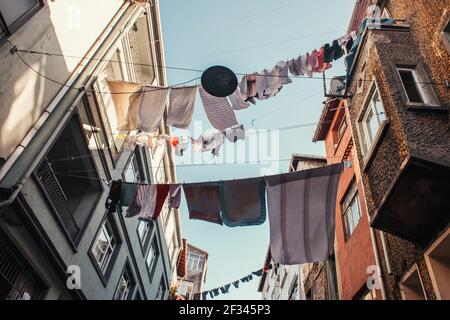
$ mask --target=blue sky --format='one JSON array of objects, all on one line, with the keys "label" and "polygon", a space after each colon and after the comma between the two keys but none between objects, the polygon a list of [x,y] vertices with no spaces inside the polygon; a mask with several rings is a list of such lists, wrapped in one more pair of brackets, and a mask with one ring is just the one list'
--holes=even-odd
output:
[{"label": "blue sky", "polygon": [[[300,54],[311,51],[345,34],[354,4],[354,0],[290,0],[184,0],[160,0],[160,7],[166,62],[167,66],[204,70],[212,65],[224,65],[239,73],[249,73],[272,68],[278,61],[295,58]],[[239,164],[220,164],[223,158],[211,160],[211,154],[188,154],[177,158],[177,171],[178,181],[190,182],[240,178],[287,171],[288,161],[277,161],[290,158],[293,153],[324,155],[323,143],[312,143],[312,137],[316,126],[311,126],[279,131],[279,136],[272,131],[270,136],[277,141],[270,144],[268,153],[258,147],[258,154],[251,153],[253,140],[238,141],[236,145],[226,142],[222,152],[225,157],[231,154],[232,149],[240,153]],[[238,279],[262,267],[269,243],[269,223],[254,227],[228,228],[196,220],[190,220],[184,199],[181,207],[182,234],[189,242],[209,252],[208,273],[204,289],[212,289]],[[321,79],[293,79],[293,83],[284,87],[277,96],[235,112],[239,122],[245,124],[247,131],[280,128],[317,122],[322,109],[324,99]],[[199,96],[197,96],[193,122],[188,131],[174,130],[174,134],[198,136],[201,132],[213,132],[204,112]],[[220,295],[215,299],[261,299],[257,290],[259,278],[250,283],[242,284],[238,290],[232,286],[228,295]],[[201,76],[200,73],[168,69],[167,73],[169,84],[176,84]],[[344,74],[343,59],[333,63],[333,68],[327,71],[327,77]],[[246,163],[255,160],[254,156],[259,161],[267,161],[269,156],[271,163]]]}]

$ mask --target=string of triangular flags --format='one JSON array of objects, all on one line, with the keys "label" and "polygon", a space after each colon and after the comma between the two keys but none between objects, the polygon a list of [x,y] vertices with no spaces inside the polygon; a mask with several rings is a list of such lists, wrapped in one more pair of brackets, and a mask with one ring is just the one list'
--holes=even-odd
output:
[{"label": "string of triangular flags", "polygon": [[313,169],[245,179],[177,184],[147,184],[123,182],[121,180],[113,181],[105,205],[108,210],[122,212],[122,208],[126,207],[125,217],[129,218],[136,217],[142,221],[151,221],[158,218],[164,205],[167,203],[169,208],[179,208],[181,201],[181,188],[183,189],[190,219],[200,220],[230,227],[244,227],[261,225],[269,218],[272,257],[276,263],[289,264],[299,264],[326,260],[333,251],[336,200],[337,188],[340,175],[345,166],[344,162]]},{"label": "string of triangular flags", "polygon": [[269,264],[260,269],[249,274],[241,278],[231,282],[219,287],[208,290],[202,291],[203,292],[190,293],[189,296],[201,298],[203,300],[207,300],[208,298],[213,299],[221,294],[228,294],[232,284],[235,289],[239,288],[240,283],[247,283],[255,279],[255,277],[261,277],[264,273],[268,273],[273,267],[273,265]]}]

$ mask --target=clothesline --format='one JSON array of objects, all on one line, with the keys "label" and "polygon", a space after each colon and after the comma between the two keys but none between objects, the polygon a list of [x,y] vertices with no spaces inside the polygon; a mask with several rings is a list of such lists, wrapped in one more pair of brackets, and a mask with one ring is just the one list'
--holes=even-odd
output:
[{"label": "clothesline", "polygon": [[182,190],[186,201],[190,219],[200,220],[230,227],[258,226],[264,223],[269,215],[271,251],[275,263],[289,264],[299,264],[326,260],[333,251],[333,242],[334,235],[336,199],[338,183],[342,170],[352,164],[348,162],[299,171],[262,176],[254,178],[191,183],[152,184],[123,182],[120,180],[112,181],[105,207],[110,212],[115,211],[122,212],[122,208],[126,207],[126,218],[136,217],[142,221],[152,221],[158,218],[167,199],[169,208],[180,208]]},{"label": "clothesline", "polygon": [[260,269],[249,274],[239,279],[230,282],[226,284],[209,290],[205,290],[198,292],[193,293],[189,293],[189,297],[194,296],[200,296],[203,300],[207,300],[208,293],[211,299],[215,298],[220,294],[228,294],[231,286],[233,283],[234,288],[238,289],[240,283],[245,283],[249,282],[253,280],[253,276],[260,277],[265,273],[269,272],[269,270],[273,269],[273,265],[269,264]]},{"label": "clothesline", "polygon": [[[133,65],[148,66],[157,68],[161,68],[172,69],[202,73],[204,70],[176,67],[158,66],[147,64],[137,63],[122,61],[109,60],[97,58],[86,58],[78,56],[60,54],[56,53],[21,49],[14,49],[19,52],[34,54],[38,54],[50,56],[58,56],[70,58],[84,59],[88,60],[97,61],[104,61],[125,64]],[[316,77],[300,76],[290,75],[290,78],[298,79],[327,80],[333,80],[333,77]],[[24,60],[20,59],[25,64],[33,71],[43,77],[50,81],[54,82],[58,84],[65,85],[56,80],[42,74],[41,74],[27,63]],[[196,78],[177,84],[172,85],[167,87],[161,87],[161,89],[166,89],[171,87],[180,86],[194,81],[200,79],[200,77],[196,77]],[[440,82],[431,82],[411,81],[411,83],[422,84],[447,85],[446,81]],[[374,80],[368,79],[353,79],[349,82],[371,82]],[[113,94],[109,92],[102,92],[93,90],[87,91],[88,92],[104,94]],[[396,81],[394,80],[382,80],[378,80],[378,82],[382,83]],[[83,90],[83,87],[78,87],[70,86],[70,88],[78,90]],[[237,72],[236,75],[243,76],[248,73]],[[113,93],[116,94],[128,94],[134,92],[123,92],[121,93]],[[268,75],[268,77],[282,77],[273,75],[271,76]],[[22,57],[18,55],[19,58],[24,58]],[[14,45],[11,46],[15,47]]]}]

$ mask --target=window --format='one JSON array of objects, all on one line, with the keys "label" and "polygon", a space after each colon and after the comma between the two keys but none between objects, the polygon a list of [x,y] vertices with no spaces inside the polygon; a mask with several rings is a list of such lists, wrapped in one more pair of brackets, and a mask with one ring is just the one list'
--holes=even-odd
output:
[{"label": "window", "polygon": [[156,295],[155,300],[163,300],[164,298],[166,288],[164,280],[164,278],[162,277],[159,284]]},{"label": "window", "polygon": [[424,94],[420,90],[418,84],[420,82],[416,73],[414,69],[404,68],[398,68],[398,70],[402,84],[408,99],[408,102],[411,103],[421,104],[425,103]]},{"label": "window", "polygon": [[201,271],[203,270],[204,260],[204,256],[191,252],[189,252],[188,255],[188,261],[187,266],[188,270],[197,271]]},{"label": "window", "polygon": [[185,296],[188,294],[189,294],[193,293],[194,287],[194,283],[190,281],[187,281],[183,280],[180,285],[180,287],[178,291],[178,293],[184,296]]},{"label": "window", "polygon": [[135,283],[128,263],[127,263],[118,283],[116,291],[114,295],[113,300],[128,300],[131,296],[131,292]]},{"label": "window", "polygon": [[153,271],[154,271],[159,253],[156,242],[156,238],[151,244],[148,251],[146,258],[146,262],[147,268],[150,274],[150,278],[152,278]]},{"label": "window", "polygon": [[124,181],[127,182],[142,182],[142,175],[140,172],[140,167],[139,158],[137,154],[137,149],[136,149],[131,156],[131,157],[127,165],[123,174]]},{"label": "window", "polygon": [[43,5],[42,0],[0,0],[0,39],[9,35],[13,33],[17,30],[33,16]]},{"label": "window", "polygon": [[343,210],[344,214],[345,228],[346,238],[348,239],[354,231],[362,216],[357,187],[356,180],[352,184],[343,201]]},{"label": "window", "polygon": [[151,229],[151,222],[145,221],[140,221],[138,222],[137,231],[138,235],[141,242],[141,244],[145,244],[148,234],[149,236],[149,232]]},{"label": "window", "polygon": [[2,233],[0,233],[0,300],[22,300],[26,299],[37,300],[43,298],[47,288],[38,276],[34,274],[33,270],[10,242],[8,238]]},{"label": "window", "polygon": [[97,234],[93,245],[91,249],[92,256],[95,258],[95,261],[103,275],[107,274],[108,267],[113,257],[116,253],[118,248],[119,241],[117,236],[117,232],[111,215],[107,215],[107,216],[101,225],[99,230]]},{"label": "window", "polygon": [[80,239],[82,232],[87,224],[102,194],[103,188],[97,173],[97,169],[90,151],[87,145],[78,113],[75,113],[72,117],[57,139],[44,159],[35,171],[36,176],[50,204],[57,216],[59,221],[72,242],[73,245]]},{"label": "window", "polygon": [[291,288],[290,288],[288,300],[298,300],[298,276],[296,276],[291,284]]},{"label": "window", "polygon": [[89,150],[93,150],[93,155],[101,162],[104,168],[103,172],[105,173],[107,179],[111,180],[110,171],[105,169],[109,168],[106,155],[111,163],[114,160],[110,151],[102,120],[98,112],[95,100],[91,94],[86,94],[81,100],[78,107],[78,111],[80,116],[80,120],[85,134]]},{"label": "window", "polygon": [[386,119],[383,105],[376,84],[374,83],[371,89],[367,100],[366,105],[361,116],[359,120],[359,126],[362,142],[363,153],[366,154],[370,149],[374,141],[381,126]]}]

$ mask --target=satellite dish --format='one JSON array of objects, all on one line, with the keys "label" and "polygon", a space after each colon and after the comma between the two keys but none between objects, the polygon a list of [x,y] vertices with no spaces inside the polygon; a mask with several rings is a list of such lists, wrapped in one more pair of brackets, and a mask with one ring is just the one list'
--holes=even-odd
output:
[{"label": "satellite dish", "polygon": [[237,77],[233,71],[226,67],[222,66],[212,66],[203,72],[201,79],[201,83],[205,91],[214,96],[219,97],[225,97],[233,94],[237,87],[238,83]]},{"label": "satellite dish", "polygon": [[345,90],[345,77],[334,77],[330,82],[330,94],[338,96],[339,95],[343,95]]}]

